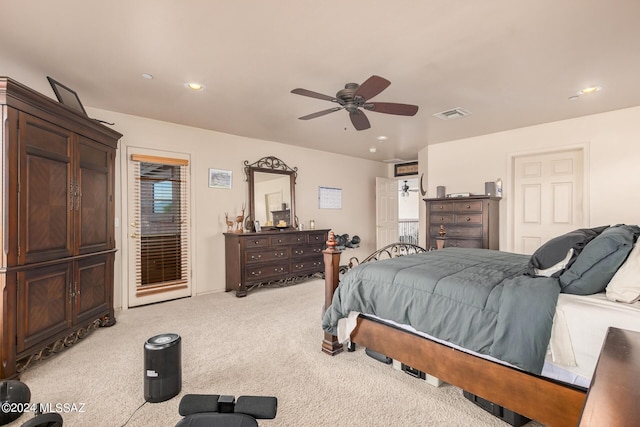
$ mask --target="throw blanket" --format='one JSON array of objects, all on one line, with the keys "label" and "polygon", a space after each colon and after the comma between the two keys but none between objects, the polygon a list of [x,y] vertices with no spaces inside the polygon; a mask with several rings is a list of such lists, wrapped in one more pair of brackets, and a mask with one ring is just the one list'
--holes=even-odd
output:
[{"label": "throw blanket", "polygon": [[440,250],[367,263],[356,267],[344,276],[334,295],[332,304],[326,311],[322,323],[325,331],[337,336],[337,321],[355,311],[413,326],[417,330],[481,354],[488,355],[509,363],[529,372],[540,374],[551,334],[551,329],[560,287],[557,278],[535,277],[524,276],[530,256],[484,249],[445,248]]}]

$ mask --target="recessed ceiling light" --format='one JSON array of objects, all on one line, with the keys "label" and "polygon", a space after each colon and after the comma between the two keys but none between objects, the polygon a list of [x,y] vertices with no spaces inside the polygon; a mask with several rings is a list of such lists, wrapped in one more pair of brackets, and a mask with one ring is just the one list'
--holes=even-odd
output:
[{"label": "recessed ceiling light", "polygon": [[380,135],[382,136],[378,136],[376,139],[381,142],[384,141],[388,140],[388,136]]},{"label": "recessed ceiling light", "polygon": [[370,147],[369,150],[371,153],[374,153],[378,150],[374,147]]},{"label": "recessed ceiling light", "polygon": [[591,87],[586,87],[577,92],[578,95],[582,95],[591,94],[597,92],[601,90],[601,87],[597,86],[589,86]]},{"label": "recessed ceiling light", "polygon": [[143,73],[142,75],[141,73],[141,77],[145,79],[150,80],[154,78],[152,74],[147,73]]},{"label": "recessed ceiling light", "polygon": [[199,83],[195,82],[188,82],[190,83],[185,83],[185,87],[192,90],[197,91],[201,91],[205,90],[205,86]]}]

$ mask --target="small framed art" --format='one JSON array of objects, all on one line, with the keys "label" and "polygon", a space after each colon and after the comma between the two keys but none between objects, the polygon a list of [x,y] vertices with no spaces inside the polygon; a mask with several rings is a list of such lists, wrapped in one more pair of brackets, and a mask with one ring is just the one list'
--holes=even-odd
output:
[{"label": "small framed art", "polygon": [[232,171],[210,168],[209,171],[209,187],[214,188],[232,189]]},{"label": "small framed art", "polygon": [[418,175],[418,162],[411,162],[409,163],[402,163],[394,165],[394,175],[395,177],[411,175]]},{"label": "small framed art", "polygon": [[256,232],[261,232],[261,226],[259,220],[255,220],[254,223],[254,227]]}]

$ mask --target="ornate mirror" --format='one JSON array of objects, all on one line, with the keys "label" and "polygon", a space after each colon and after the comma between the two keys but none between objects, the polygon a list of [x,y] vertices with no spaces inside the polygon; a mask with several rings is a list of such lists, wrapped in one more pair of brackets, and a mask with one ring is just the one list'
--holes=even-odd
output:
[{"label": "ornate mirror", "polygon": [[281,160],[272,156],[267,156],[251,164],[244,160],[244,168],[249,187],[249,211],[246,226],[250,231],[255,231],[255,221],[259,221],[260,226],[267,229],[297,227],[295,208],[295,186],[297,174],[297,167],[291,168]]}]

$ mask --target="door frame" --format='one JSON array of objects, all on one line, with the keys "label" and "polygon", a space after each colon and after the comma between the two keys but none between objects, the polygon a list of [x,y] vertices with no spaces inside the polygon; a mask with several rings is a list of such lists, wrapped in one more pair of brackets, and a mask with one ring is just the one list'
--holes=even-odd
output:
[{"label": "door frame", "polygon": [[128,185],[128,180],[130,172],[130,158],[132,153],[163,157],[185,158],[189,160],[189,172],[190,176],[189,195],[189,218],[190,224],[188,241],[189,261],[190,270],[189,275],[190,296],[197,295],[196,275],[192,273],[196,270],[196,259],[194,251],[195,242],[192,236],[197,236],[195,216],[195,183],[193,179],[193,161],[191,153],[152,149],[136,146],[123,146],[120,150],[120,169],[118,176],[120,183],[120,218],[115,225],[120,227],[120,240],[119,244],[121,269],[120,273],[121,281],[120,291],[121,307],[122,311],[139,306],[130,306],[129,295],[129,285],[130,269],[135,268],[135,264],[131,266],[130,239],[130,229],[128,221],[130,189]]},{"label": "door frame", "polygon": [[[510,183],[515,182],[515,164],[516,158],[528,156],[551,154],[564,151],[581,150],[583,157],[583,192],[582,196],[583,200],[582,213],[585,227],[590,225],[590,172],[589,174],[590,145],[588,141],[583,143],[547,148],[508,153],[507,170],[507,174]],[[513,185],[508,185],[507,191],[502,193],[508,198],[507,203],[502,204],[501,209],[507,209],[506,222],[506,248],[501,244],[500,249],[505,251],[512,252],[515,246],[515,189]]]}]

